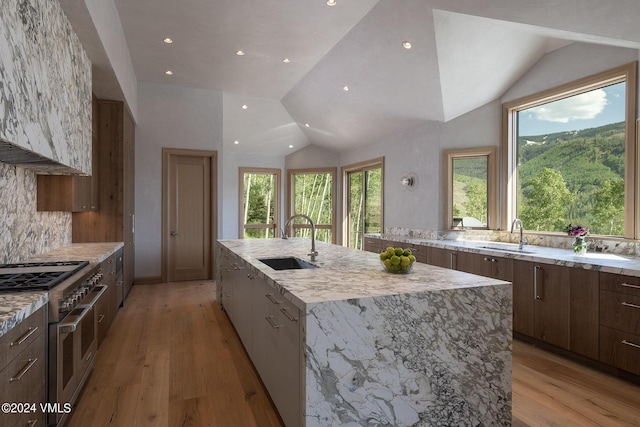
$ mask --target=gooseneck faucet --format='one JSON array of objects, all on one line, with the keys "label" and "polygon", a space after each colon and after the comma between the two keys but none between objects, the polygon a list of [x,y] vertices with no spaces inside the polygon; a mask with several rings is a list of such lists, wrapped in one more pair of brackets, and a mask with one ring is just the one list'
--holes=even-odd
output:
[{"label": "gooseneck faucet", "polygon": [[528,244],[528,239],[524,240],[523,239],[523,225],[522,221],[518,218],[517,218],[513,220],[511,227],[511,233],[513,233],[514,229],[518,224],[520,229],[519,240],[519,250],[523,250],[523,245]]},{"label": "gooseneck faucet", "polygon": [[315,257],[319,254],[318,253],[315,248],[315,225],[311,218],[304,214],[294,214],[288,218],[282,231],[282,238],[287,239],[286,231],[290,224],[293,219],[299,217],[304,218],[310,223],[311,227],[311,253],[307,254],[310,256],[311,261],[315,261]]}]

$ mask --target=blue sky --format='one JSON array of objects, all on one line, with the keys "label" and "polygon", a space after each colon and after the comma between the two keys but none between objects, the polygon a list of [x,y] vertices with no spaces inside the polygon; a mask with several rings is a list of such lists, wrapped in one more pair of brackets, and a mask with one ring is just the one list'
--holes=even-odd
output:
[{"label": "blue sky", "polygon": [[611,123],[625,121],[625,83],[621,82],[607,87],[528,109],[519,112],[519,128],[518,135],[523,136],[532,136],[564,131],[570,131],[596,127]]}]

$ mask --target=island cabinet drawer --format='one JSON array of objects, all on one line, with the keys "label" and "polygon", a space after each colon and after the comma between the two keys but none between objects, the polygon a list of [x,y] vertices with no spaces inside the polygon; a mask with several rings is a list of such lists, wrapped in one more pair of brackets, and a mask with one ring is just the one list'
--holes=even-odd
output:
[{"label": "island cabinet drawer", "polygon": [[640,335],[631,334],[604,326],[600,326],[600,361],[636,375],[640,375]]},{"label": "island cabinet drawer", "polygon": [[46,329],[47,319],[47,309],[45,305],[29,316],[0,338],[0,371],[12,360],[30,344]]},{"label": "island cabinet drawer", "polygon": [[617,292],[606,291],[600,290],[600,325],[630,333],[640,335],[640,296],[636,296]]},{"label": "island cabinet drawer", "polygon": [[370,252],[377,253],[381,252],[382,246],[382,242],[380,239],[376,238],[368,237],[364,237],[364,241],[363,246],[364,246],[364,250]]},{"label": "island cabinet drawer", "polygon": [[640,297],[640,278],[631,276],[628,276],[610,273],[600,272],[600,289],[628,294]]},{"label": "island cabinet drawer", "polygon": [[15,417],[9,425],[19,425],[23,418],[25,422],[35,418],[39,418],[41,413],[40,404],[45,401],[46,362],[46,334],[41,332],[36,335],[34,340],[5,367],[0,372],[0,402],[35,404],[35,412],[29,408],[31,417]]}]

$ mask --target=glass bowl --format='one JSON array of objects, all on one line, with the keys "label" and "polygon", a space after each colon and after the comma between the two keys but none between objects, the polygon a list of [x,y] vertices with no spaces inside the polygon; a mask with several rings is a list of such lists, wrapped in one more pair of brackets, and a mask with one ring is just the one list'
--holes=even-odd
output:
[{"label": "glass bowl", "polygon": [[384,261],[380,261],[381,264],[384,270],[389,273],[396,274],[406,274],[410,272],[412,270],[414,262],[411,263],[407,266],[403,266],[400,264],[396,265],[392,265],[388,268],[385,264]]}]

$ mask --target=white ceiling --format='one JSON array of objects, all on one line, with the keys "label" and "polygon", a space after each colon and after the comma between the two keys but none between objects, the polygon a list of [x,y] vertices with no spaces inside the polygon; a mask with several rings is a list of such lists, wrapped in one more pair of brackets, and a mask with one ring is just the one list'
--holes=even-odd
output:
[{"label": "white ceiling", "polygon": [[[525,24],[522,7],[500,7],[496,3],[515,4],[511,2],[420,0],[337,0],[337,6],[328,6],[323,0],[115,0],[137,79],[142,81],[223,91],[224,146],[235,150],[285,155],[310,143],[337,151],[365,145],[431,121],[448,121],[498,98],[547,52],[574,41],[586,41],[638,48],[640,37],[603,37],[612,32],[610,22],[575,31]],[[60,0],[74,26],[81,26],[87,17],[79,12],[78,0]],[[104,63],[104,52],[93,45],[97,40],[80,36],[93,60]],[[114,78],[99,66],[94,79]],[[596,13],[602,2],[585,0]],[[412,43],[412,49],[406,51],[401,45],[406,39]],[[485,9],[501,20],[480,16]],[[175,40],[170,46],[162,42],[166,36]],[[245,50],[245,56],[236,56],[236,50]],[[97,80],[96,87],[109,86]],[[557,19],[550,10],[548,20]],[[172,70],[174,74],[167,77],[165,70]],[[93,59],[92,52],[102,52]]]}]

